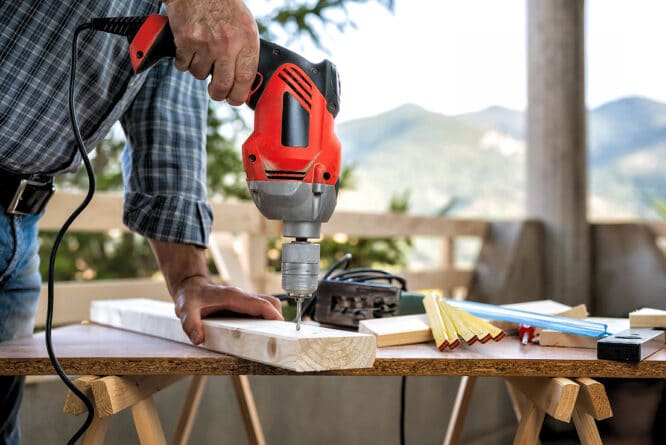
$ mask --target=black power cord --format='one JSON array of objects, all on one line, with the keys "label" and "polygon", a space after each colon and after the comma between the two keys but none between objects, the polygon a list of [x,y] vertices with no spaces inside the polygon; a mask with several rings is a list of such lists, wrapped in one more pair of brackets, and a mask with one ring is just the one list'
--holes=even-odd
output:
[{"label": "black power cord", "polygon": [[86,420],[70,439],[67,444],[75,444],[90,426],[94,418],[94,408],[92,403],[81,390],[77,388],[63,370],[54,352],[52,342],[52,332],[54,301],[54,280],[55,262],[58,248],[65,234],[73,222],[87,206],[92,199],[95,189],[95,179],[93,169],[87,154],[75,112],[74,103],[74,94],[77,58],[77,43],[79,34],[83,31],[92,28],[90,22],[77,27],[73,37],[71,65],[68,96],[69,100],[69,113],[73,131],[77,142],[77,148],[83,160],[88,178],[88,191],[83,201],[70,215],[61,228],[56,237],[50,253],[48,273],[48,299],[45,332],[46,346],[49,358],[55,371],[63,382],[84,404],[88,411]]}]

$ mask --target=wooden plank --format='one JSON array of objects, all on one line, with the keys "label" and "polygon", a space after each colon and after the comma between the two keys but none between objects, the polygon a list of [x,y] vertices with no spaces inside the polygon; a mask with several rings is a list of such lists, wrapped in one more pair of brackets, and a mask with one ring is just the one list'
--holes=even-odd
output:
[{"label": "wooden plank", "polygon": [[362,333],[374,335],[377,342],[377,347],[382,347],[427,342],[433,339],[427,314],[417,314],[415,315],[396,316],[394,317],[373,319],[360,321],[358,331]]},{"label": "wooden plank", "polygon": [[[374,337],[368,335],[307,325],[296,331],[294,324],[282,321],[247,319],[208,319],[203,321],[206,340],[201,347],[300,372],[371,367],[374,361],[376,347]],[[91,321],[156,336],[183,343],[190,343],[188,338],[182,330],[180,320],[175,316],[173,304],[145,299],[94,301],[91,308]]]},{"label": "wooden plank", "polygon": [[[70,390],[68,390],[66,397],[65,403],[63,408],[63,412],[72,415],[79,415],[87,412],[87,409],[84,403]],[[98,376],[86,375],[73,380],[74,385],[90,400],[93,401],[93,395],[91,386],[92,382],[98,379]]]},{"label": "wooden plank", "polygon": [[651,308],[643,308],[629,313],[630,328],[666,328],[666,310],[655,309]]},{"label": "wooden plank", "polygon": [[95,401],[97,415],[101,417],[113,415],[133,405],[181,379],[182,376],[107,376],[95,380],[90,383]]},{"label": "wooden plank", "polygon": [[[502,305],[504,307],[550,315],[554,315],[568,317],[578,319],[585,319],[589,314],[585,304],[581,304],[573,307],[551,300],[536,300],[517,303],[513,303]],[[518,329],[518,325],[514,323],[502,321],[491,321],[494,325],[506,331],[514,330]]]},{"label": "wooden plank", "polygon": [[[118,298],[147,297],[167,301],[172,301],[167,288],[163,280],[157,279],[115,279],[113,280],[103,280],[76,282],[58,282],[55,286],[55,295],[53,321],[54,325],[60,325],[70,323],[76,323],[89,319],[90,305],[93,300]],[[44,283],[41,290],[35,320],[36,326],[43,326],[46,320],[47,300],[47,287]]]},{"label": "wooden plank", "polygon": [[266,445],[266,441],[264,435],[256,406],[247,376],[232,376],[232,381],[246,431],[249,445]]},{"label": "wooden plank", "polygon": [[172,436],[171,445],[188,445],[195,418],[202,399],[208,376],[202,375],[192,376],[191,382],[185,400],[182,405],[181,412],[177,426]]},{"label": "wooden plank", "polygon": [[[574,376],[640,378],[663,378],[666,373],[666,347],[639,363],[630,363],[596,359],[596,350],[576,348],[550,348],[533,345],[522,345],[516,337],[509,337],[497,343],[467,346],[442,354],[432,344],[427,343],[379,348],[374,366],[370,368],[321,372],[316,375],[383,376],[458,376],[465,375],[494,377],[515,376]],[[94,324],[81,324],[53,329],[53,343],[63,369],[70,375],[266,375],[298,375],[295,372],[159,338]],[[0,375],[53,375],[54,371],[48,358],[43,332],[0,343]]]},{"label": "wooden plank", "polygon": [[554,418],[561,421],[569,422],[571,418],[579,390],[579,385],[567,378],[519,378],[511,377],[507,379],[515,388],[521,392],[533,403],[542,410]]},{"label": "wooden plank", "polygon": [[[345,233],[357,236],[383,237],[390,236],[403,236],[408,233],[412,236],[484,236],[488,223],[478,219],[454,219],[446,217],[436,217],[349,211],[340,210],[334,213],[330,221],[322,226],[322,235],[332,235],[338,233]],[[214,219],[212,231],[244,232],[251,234],[269,234],[273,235],[281,233],[281,225],[279,221],[269,221],[263,217],[252,202],[240,202],[213,200],[209,202],[214,215],[221,216]],[[115,192],[98,192],[88,207],[73,224],[72,230],[97,232],[117,229],[127,230],[122,223],[123,194]],[[53,197],[47,211],[39,224],[41,230],[59,230],[66,218],[83,200],[84,194],[80,192],[58,191]]]},{"label": "wooden plank", "polygon": [[[123,199],[122,193],[112,192],[97,192],[89,205],[73,224],[70,230],[89,232],[102,232],[112,230],[128,230],[122,223]],[[214,215],[223,216],[214,219],[212,230],[217,231],[234,231],[250,233],[261,233],[267,228],[273,233],[279,233],[279,227],[274,224],[266,224],[265,219],[251,202],[214,201],[209,202]],[[82,201],[85,194],[77,192],[58,191],[53,197],[44,215],[39,222],[39,230],[58,231],[68,216]]]},{"label": "wooden plank", "polygon": [[[122,193],[101,192],[95,194],[94,198],[85,210],[75,221],[71,227],[71,231],[86,231],[99,232],[113,230],[127,230],[122,223]],[[80,192],[57,191],[53,196],[47,207],[44,215],[39,222],[39,229],[45,231],[58,231],[71,213],[83,201],[85,194]]]},{"label": "wooden plank", "polygon": [[606,392],[605,388],[602,383],[587,377],[581,377],[574,380],[581,386],[576,403],[577,407],[597,420],[603,420],[613,416],[611,405]]},{"label": "wooden plank", "polygon": [[[597,338],[579,335],[545,329],[540,331],[539,336],[539,342],[540,346],[570,347],[596,349],[597,345]],[[591,317],[587,317],[587,321],[602,323],[607,324],[609,333],[614,334],[629,329],[629,320],[625,318]]]}]

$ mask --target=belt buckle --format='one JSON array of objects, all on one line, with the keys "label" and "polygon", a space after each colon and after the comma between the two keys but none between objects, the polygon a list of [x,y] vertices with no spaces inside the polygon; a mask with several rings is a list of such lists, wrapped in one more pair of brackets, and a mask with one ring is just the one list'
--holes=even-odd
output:
[{"label": "belt buckle", "polygon": [[[7,209],[7,213],[15,215],[40,214],[50,199],[55,190],[52,181],[42,182],[29,179],[22,179],[19,184],[13,197]],[[24,195],[27,191],[31,191],[32,195],[30,200],[25,200]]]}]

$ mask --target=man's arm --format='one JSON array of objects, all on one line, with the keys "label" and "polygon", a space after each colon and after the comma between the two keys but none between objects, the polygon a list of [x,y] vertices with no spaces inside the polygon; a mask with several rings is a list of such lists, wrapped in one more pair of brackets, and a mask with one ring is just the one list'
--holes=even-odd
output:
[{"label": "man's arm", "polygon": [[282,320],[280,301],[276,298],[271,296],[250,294],[236,287],[216,285],[211,281],[208,271],[207,263],[204,249],[194,245],[165,242],[154,240],[149,241],[164,275],[170,293],[175,301],[175,310],[182,323],[183,330],[194,344],[201,344],[204,340],[204,333],[201,319],[207,315],[222,310],[237,312],[272,320]]},{"label": "man's arm", "polygon": [[253,295],[236,288],[214,285],[208,277],[205,253],[213,215],[206,201],[206,161],[205,144],[207,99],[205,83],[177,70],[169,60],[157,64],[147,72],[145,82],[121,120],[127,138],[123,161],[123,174],[125,182],[125,197],[123,221],[127,227],[151,240],[152,245],[173,297],[185,331],[194,343],[203,341],[201,317],[220,309],[281,320],[278,305],[272,310],[260,300],[269,301],[271,306],[276,302],[270,297]]},{"label": "man's arm", "polygon": [[219,101],[225,100],[232,105],[241,105],[246,99],[256,75],[259,55],[259,39],[255,18],[241,0],[163,0],[167,5],[167,11],[176,47],[176,55],[175,66],[182,71],[188,71],[198,79],[205,79],[212,73],[212,80],[208,88],[210,97]]}]

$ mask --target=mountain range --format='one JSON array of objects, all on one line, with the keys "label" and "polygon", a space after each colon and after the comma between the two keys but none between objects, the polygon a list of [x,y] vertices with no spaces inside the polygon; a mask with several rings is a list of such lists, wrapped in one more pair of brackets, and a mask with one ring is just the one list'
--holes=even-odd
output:
[{"label": "mountain range", "polygon": [[[411,103],[382,114],[339,124],[336,130],[343,147],[343,163],[355,166],[355,189],[341,191],[339,207],[378,211],[387,210],[391,197],[409,192],[410,213],[434,215],[446,211],[448,215],[492,218],[519,217],[524,214],[525,192],[525,116],[523,112],[495,106],[478,112],[451,116],[430,112]],[[666,104],[640,97],[628,97],[604,104],[588,112],[588,161],[589,215],[594,218],[654,218],[653,199],[666,199]]]}]

